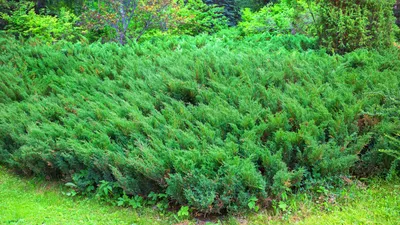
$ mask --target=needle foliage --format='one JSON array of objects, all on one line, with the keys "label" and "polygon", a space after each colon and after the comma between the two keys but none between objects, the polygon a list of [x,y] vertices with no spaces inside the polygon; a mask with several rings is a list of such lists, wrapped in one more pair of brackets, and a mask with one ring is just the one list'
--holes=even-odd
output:
[{"label": "needle foliage", "polygon": [[380,171],[389,167],[392,159],[377,150],[387,148],[385,135],[399,129],[400,54],[395,48],[381,53],[375,51],[359,50],[342,56],[326,54],[323,50],[315,49],[316,41],[302,36],[278,36],[256,35],[249,37],[201,36],[155,39],[138,44],[133,43],[122,46],[114,43],[85,45],[64,42],[48,45],[33,41],[20,42],[6,37],[0,39],[0,162],[8,167],[29,174],[44,175],[50,178],[72,180],[82,189],[107,181],[117,185],[129,195],[146,195],[150,192],[166,193],[170,201],[206,213],[237,212],[248,208],[248,203],[256,200],[258,205],[268,205],[260,199],[272,198],[302,186],[304,180],[321,177],[332,177],[360,170]]}]

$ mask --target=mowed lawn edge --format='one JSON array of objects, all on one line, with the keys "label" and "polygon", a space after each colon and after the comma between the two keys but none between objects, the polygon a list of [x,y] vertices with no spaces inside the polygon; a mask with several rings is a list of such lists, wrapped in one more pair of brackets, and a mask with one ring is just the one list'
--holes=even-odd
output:
[{"label": "mowed lawn edge", "polygon": [[400,181],[390,182],[379,180],[369,180],[370,184],[365,187],[350,186],[343,189],[337,203],[330,205],[327,211],[323,205],[312,200],[311,195],[306,198],[297,195],[290,200],[299,205],[298,211],[293,211],[288,214],[273,215],[272,210],[249,214],[245,216],[216,219],[198,219],[184,220],[180,223],[171,217],[163,216],[158,212],[150,208],[143,208],[139,210],[111,206],[94,198],[77,197],[71,198],[62,194],[63,184],[44,181],[37,178],[24,178],[16,175],[0,166],[0,224],[44,224],[48,225],[59,224],[166,224],[210,224],[204,221],[212,221],[218,224],[325,224],[400,224]]}]

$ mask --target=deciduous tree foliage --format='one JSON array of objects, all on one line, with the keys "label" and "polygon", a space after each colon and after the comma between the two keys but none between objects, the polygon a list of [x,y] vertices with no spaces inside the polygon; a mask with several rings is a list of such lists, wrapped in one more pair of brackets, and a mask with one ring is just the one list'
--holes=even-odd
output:
[{"label": "deciduous tree foliage", "polygon": [[59,11],[59,16],[57,17],[49,15],[41,15],[35,13],[35,5],[31,2],[25,2],[14,6],[12,14],[2,13],[0,11],[0,18],[4,19],[7,23],[6,27],[7,33],[14,35],[16,37],[29,38],[33,37],[50,43],[61,40],[72,41],[77,41],[81,36],[79,27],[75,26],[79,18],[62,7]]},{"label": "deciduous tree foliage", "polygon": [[177,23],[181,22],[182,18],[178,18],[176,11],[178,11],[179,4],[172,0],[105,0],[103,1],[99,1],[94,8],[88,7],[88,12],[83,14],[82,19],[88,29],[100,29],[105,27],[103,26],[109,26],[115,31],[118,42],[123,45],[127,43],[129,29],[133,29],[133,38],[139,40],[146,31],[155,27],[165,29]]}]

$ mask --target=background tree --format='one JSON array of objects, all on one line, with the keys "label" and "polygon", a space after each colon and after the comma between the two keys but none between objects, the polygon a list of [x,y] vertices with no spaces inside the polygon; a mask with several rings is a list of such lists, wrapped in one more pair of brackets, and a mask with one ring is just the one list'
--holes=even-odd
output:
[{"label": "background tree", "polygon": [[97,30],[102,29],[107,26],[112,28],[115,32],[115,39],[122,45],[126,44],[129,35],[138,41],[147,30],[158,28],[165,30],[171,25],[172,26],[175,22],[179,22],[180,18],[175,13],[180,6],[172,0],[106,0],[104,1],[94,2],[91,6],[87,7],[87,12],[82,15],[82,20],[83,22],[89,30]]},{"label": "background tree", "polygon": [[274,3],[279,1],[277,0],[236,0],[236,4],[241,8],[249,8],[253,10],[258,10],[264,6],[265,6],[269,3]]},{"label": "background tree", "polygon": [[366,0],[362,1],[356,0],[341,1],[333,0],[319,0],[319,26],[319,36],[322,46],[324,46],[330,51],[342,54],[348,52],[352,51],[358,48],[374,48],[387,47],[393,44],[393,32],[395,24],[395,18],[393,15],[393,7],[395,4],[395,0]]},{"label": "background tree", "polygon": [[240,9],[235,0],[205,0],[203,1],[207,4],[216,4],[222,7],[224,7],[224,13],[226,17],[227,17],[229,21],[229,25],[232,26],[236,25],[237,23],[240,19]]},{"label": "background tree", "polygon": [[394,12],[396,19],[396,23],[399,27],[400,25],[400,0],[397,0],[394,8]]},{"label": "background tree", "polygon": [[212,34],[222,30],[228,28],[228,22],[226,17],[224,14],[224,8],[214,4],[209,5],[204,3],[203,0],[187,0],[185,1],[179,1],[180,5],[179,12],[176,13],[181,17],[185,19],[184,23],[179,24],[171,33],[174,34],[186,34],[194,36],[203,33]]}]

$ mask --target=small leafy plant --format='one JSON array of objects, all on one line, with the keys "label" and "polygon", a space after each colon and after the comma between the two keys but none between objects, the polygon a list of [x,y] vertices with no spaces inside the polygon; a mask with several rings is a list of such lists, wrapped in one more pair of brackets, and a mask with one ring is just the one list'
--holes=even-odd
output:
[{"label": "small leafy plant", "polygon": [[102,180],[96,190],[97,191],[95,196],[98,198],[107,202],[111,202],[112,200],[115,196],[113,192],[115,186],[116,185],[111,182],[106,181]]},{"label": "small leafy plant", "polygon": [[139,196],[134,196],[133,198],[129,200],[129,205],[134,209],[140,208],[143,207],[144,203],[144,201],[143,197]]},{"label": "small leafy plant", "polygon": [[188,218],[190,214],[189,211],[189,207],[187,206],[182,206],[178,212],[174,216],[175,219],[179,222],[183,220]]},{"label": "small leafy plant", "polygon": [[255,196],[254,196],[250,198],[248,204],[249,209],[254,211],[257,212],[259,211],[259,206],[256,204],[258,200]]},{"label": "small leafy plant", "polygon": [[68,191],[67,192],[63,192],[61,193],[69,197],[73,197],[77,195],[79,192],[79,191],[77,187],[74,183],[69,182],[64,185],[68,188]]},{"label": "small leafy plant", "polygon": [[168,203],[167,194],[157,193],[151,192],[148,196],[147,200],[147,204],[150,205],[155,205],[159,211],[165,211],[168,207]]}]

